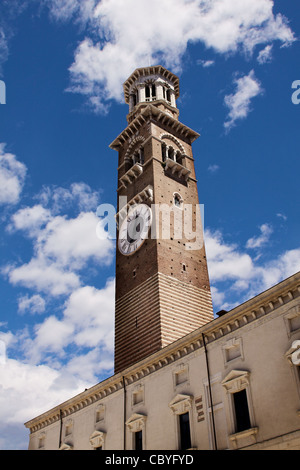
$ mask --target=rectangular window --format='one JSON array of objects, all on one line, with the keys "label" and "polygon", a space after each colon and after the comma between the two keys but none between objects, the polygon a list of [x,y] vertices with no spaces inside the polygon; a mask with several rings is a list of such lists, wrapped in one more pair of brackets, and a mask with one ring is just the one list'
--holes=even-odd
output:
[{"label": "rectangular window", "polygon": [[233,394],[234,407],[235,411],[236,423],[236,432],[240,432],[250,428],[251,427],[249,411],[247,396],[246,389],[244,389],[240,391]]},{"label": "rectangular window", "polygon": [[185,450],[191,448],[190,426],[189,418],[189,412],[179,415],[180,438],[180,448],[181,450]]},{"label": "rectangular window", "polygon": [[134,435],[135,443],[134,441],[135,446],[135,450],[139,450],[137,451],[143,450],[142,439],[142,429],[141,431],[135,432]]}]

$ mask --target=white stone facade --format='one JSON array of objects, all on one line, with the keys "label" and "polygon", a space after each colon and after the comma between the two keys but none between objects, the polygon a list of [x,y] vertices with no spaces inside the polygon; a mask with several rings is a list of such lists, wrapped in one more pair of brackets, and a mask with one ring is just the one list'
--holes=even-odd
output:
[{"label": "white stone facade", "polygon": [[[207,450],[212,449],[300,449],[300,348],[300,272],[274,287],[219,317],[149,357],[113,376],[25,424],[30,430],[29,449],[90,450],[100,448],[104,450],[130,450],[139,445],[146,450],[179,450],[183,445],[180,433],[183,417],[188,420],[190,438],[189,449]],[[245,421],[245,406],[248,413]]]}]

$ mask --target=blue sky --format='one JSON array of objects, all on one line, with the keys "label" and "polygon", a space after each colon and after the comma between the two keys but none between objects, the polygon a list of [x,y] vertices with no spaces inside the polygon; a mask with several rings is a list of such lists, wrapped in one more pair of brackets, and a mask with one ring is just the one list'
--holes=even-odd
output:
[{"label": "blue sky", "polygon": [[203,0],[84,0],[2,0],[0,7],[0,80],[6,84],[6,104],[0,105],[0,206],[1,212],[0,263],[0,449],[25,449],[28,443],[28,434],[22,423],[113,374],[114,258],[114,240],[96,237],[96,228],[103,230],[96,215],[98,205],[104,203],[116,205],[117,155],[108,146],[126,126],[127,105],[123,103],[122,84],[137,67],[159,63],[179,75],[181,92],[178,105],[182,122],[202,135],[193,145],[200,201],[205,207],[205,238],[215,313],[222,308],[230,309],[298,271],[300,267],[299,218],[299,105],[292,103],[293,83],[300,78],[299,52],[300,8],[295,0]]}]

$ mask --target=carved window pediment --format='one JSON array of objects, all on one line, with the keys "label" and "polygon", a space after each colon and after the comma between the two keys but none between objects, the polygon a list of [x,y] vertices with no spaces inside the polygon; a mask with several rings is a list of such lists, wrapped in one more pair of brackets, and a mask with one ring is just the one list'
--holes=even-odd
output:
[{"label": "carved window pediment", "polygon": [[145,422],[148,416],[137,413],[134,413],[126,422],[126,424],[132,433],[133,432],[138,432],[142,430],[145,424]]},{"label": "carved window pediment", "polygon": [[285,353],[285,356],[286,358],[290,364],[291,365],[300,365],[300,340],[295,340],[292,344],[291,348]]},{"label": "carved window pediment", "polygon": [[229,393],[234,393],[241,390],[245,388],[249,385],[249,375],[250,375],[249,371],[236,370],[232,370],[223,380],[221,383]]},{"label": "carved window pediment", "polygon": [[105,435],[106,433],[99,431],[94,431],[90,437],[89,441],[90,441],[91,446],[94,448],[102,447],[104,443]]},{"label": "carved window pediment", "polygon": [[192,401],[192,396],[184,394],[178,394],[169,404],[169,406],[175,414],[182,414],[187,412],[191,409]]},{"label": "carved window pediment", "polygon": [[73,448],[72,446],[66,443],[65,443],[61,445],[60,450],[72,450]]}]

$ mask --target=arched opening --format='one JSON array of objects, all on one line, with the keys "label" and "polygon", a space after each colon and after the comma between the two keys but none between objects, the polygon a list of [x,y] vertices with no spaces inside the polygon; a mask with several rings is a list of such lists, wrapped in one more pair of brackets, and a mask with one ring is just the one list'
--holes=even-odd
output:
[{"label": "arched opening", "polygon": [[178,193],[174,193],[173,198],[174,205],[179,208],[181,208],[183,203],[183,200],[180,194]]}]

